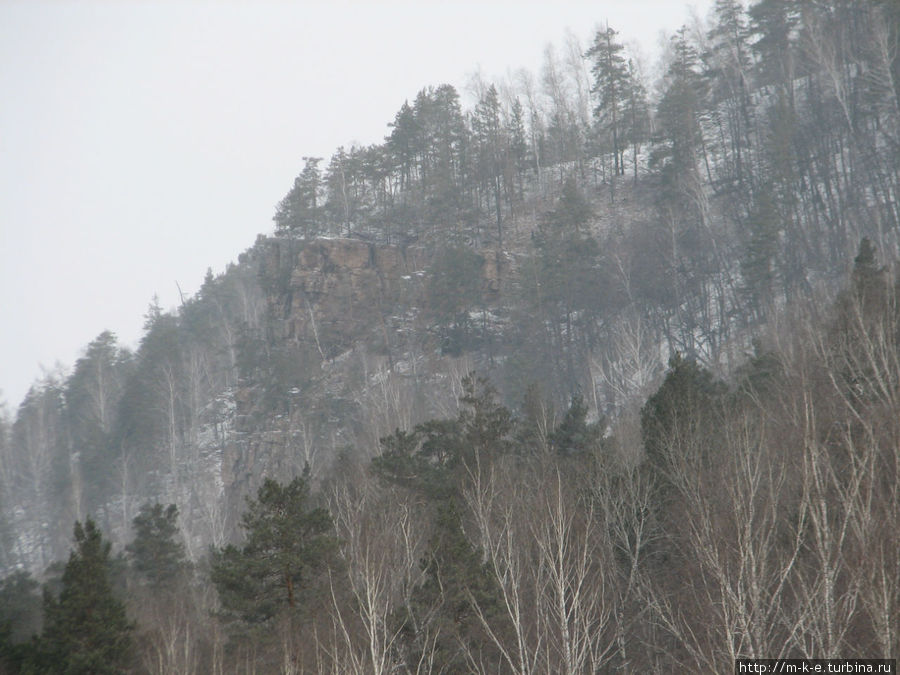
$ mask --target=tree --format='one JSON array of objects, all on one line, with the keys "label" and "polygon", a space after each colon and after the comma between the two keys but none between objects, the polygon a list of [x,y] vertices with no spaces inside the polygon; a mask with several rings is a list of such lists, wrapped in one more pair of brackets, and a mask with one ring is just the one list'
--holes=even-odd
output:
[{"label": "tree", "polygon": [[542,327],[548,338],[556,344],[548,348],[559,362],[555,366],[566,382],[563,389],[572,390],[577,380],[574,352],[580,339],[590,335],[591,326],[600,309],[610,296],[603,297],[595,290],[604,284],[600,281],[599,248],[597,241],[584,230],[592,212],[588,202],[578,189],[573,178],[566,181],[556,208],[544,215],[540,229],[534,239],[536,255],[524,275],[527,300],[532,303],[534,314],[542,319]]},{"label": "tree", "polygon": [[479,176],[482,182],[489,185],[489,190],[493,193],[495,210],[498,242],[498,249],[503,249],[503,238],[501,196],[502,182],[507,152],[503,128],[501,124],[499,96],[495,87],[492,83],[477,104],[473,114],[472,123],[475,140],[478,147],[478,156]]},{"label": "tree", "polygon": [[351,147],[349,153],[341,145],[332,156],[325,174],[324,182],[327,200],[324,209],[328,217],[328,221],[339,234],[344,233],[349,237],[353,226],[365,220],[371,201],[366,199],[364,167],[366,151],[356,146]]},{"label": "tree", "polygon": [[549,116],[544,148],[548,154],[548,158],[552,163],[577,162],[580,170],[583,170],[583,140],[585,130],[577,110],[577,96],[573,89],[579,87],[580,83],[573,83],[567,75],[554,47],[548,44],[544,51],[544,60],[541,75],[541,82],[544,93],[550,102]]},{"label": "tree", "polygon": [[467,247],[451,247],[443,248],[435,259],[427,283],[426,290],[429,309],[439,325],[442,352],[457,356],[470,348],[471,319],[469,313],[478,305],[482,298],[482,269],[484,265],[484,258]]},{"label": "tree", "polygon": [[462,195],[468,134],[461,110],[458,93],[453,86],[445,84],[437,87],[429,87],[419,92],[412,107],[414,125],[404,118],[403,127],[397,126],[398,137],[395,145],[403,151],[409,134],[413,132],[413,147],[417,154],[417,170],[420,188],[419,198],[424,208],[424,216],[433,228],[445,229],[459,223],[459,211]]},{"label": "tree", "polygon": [[9,501],[13,494],[13,488],[16,476],[14,450],[11,443],[11,423],[4,403],[0,400],[0,569],[11,568],[15,562],[13,533],[8,517]]},{"label": "tree", "polygon": [[509,439],[515,425],[511,411],[497,401],[497,392],[487,379],[470,373],[462,380],[463,394],[460,398],[461,409],[458,416],[458,422],[462,431],[462,440],[465,453],[464,460],[484,461],[507,453],[510,449]]},{"label": "tree", "polygon": [[390,134],[386,139],[386,149],[392,161],[394,169],[399,171],[400,187],[401,192],[405,192],[410,189],[414,173],[417,150],[418,124],[412,107],[406,100],[397,113],[393,122],[388,125],[392,130]]},{"label": "tree", "polygon": [[[58,376],[48,375],[31,387],[20,405],[11,432],[11,447],[17,450],[15,460],[4,472],[11,471],[15,478],[10,484],[10,501],[16,500],[25,506],[27,514],[38,522],[58,522],[67,509],[56,486],[64,485],[68,471],[68,462],[63,445],[64,425],[63,421],[64,403],[62,388]],[[63,552],[64,539],[58,533],[45,530],[39,524],[36,556],[38,565],[47,566]]]},{"label": "tree", "polygon": [[800,191],[798,185],[804,180],[798,150],[801,146],[799,135],[799,119],[784,95],[780,92],[767,110],[764,141],[760,152],[766,181],[755,196],[755,207],[764,205],[766,190],[772,194],[767,208],[776,219],[772,233],[784,238],[780,248],[782,252],[779,269],[785,295],[789,296],[798,288],[802,288],[805,281],[805,267],[813,257],[810,234],[799,212]]},{"label": "tree", "polygon": [[749,150],[750,100],[748,81],[750,69],[750,52],[746,14],[742,4],[736,0],[716,0],[714,7],[715,23],[707,35],[710,43],[703,56],[707,75],[710,79],[714,106],[713,114],[718,120],[722,111],[725,115],[728,132],[728,144],[722,135],[722,150],[727,179],[742,183],[745,178],[745,160]]},{"label": "tree", "polygon": [[129,590],[130,609],[139,623],[141,630],[138,640],[138,653],[148,675],[192,675],[199,672],[199,653],[202,649],[204,628],[208,625],[208,608],[198,588],[192,584],[188,574],[189,566],[182,543],[176,540],[178,508],[173,504],[165,507],[158,503],[152,504],[148,502],[142,506],[138,515],[133,520],[134,540],[125,548],[133,570],[137,574],[139,585]]},{"label": "tree", "polygon": [[100,509],[115,488],[115,451],[112,441],[112,430],[116,412],[123,390],[123,385],[131,355],[118,347],[115,335],[106,330],[88,345],[83,356],[76,362],[73,374],[68,378],[64,392],[66,421],[72,456],[72,499],[76,517],[80,519],[86,511]]},{"label": "tree", "polygon": [[713,431],[713,422],[726,387],[694,361],[686,359],[677,353],[669,362],[670,370],[658,391],[649,398],[641,411],[641,430],[648,461],[665,483],[672,466],[681,463],[680,455],[695,450],[702,437]]},{"label": "tree", "polygon": [[673,59],[667,73],[667,86],[658,106],[657,117],[660,135],[658,145],[653,154],[653,162],[660,165],[665,191],[660,195],[664,201],[674,201],[673,210],[679,205],[692,202],[693,193],[699,189],[700,179],[698,171],[699,151],[702,140],[702,132],[699,117],[706,91],[705,83],[698,72],[698,57],[695,49],[688,39],[686,28],[681,28],[672,39]]},{"label": "tree", "polygon": [[755,40],[752,45],[752,50],[757,54],[763,85],[773,85],[789,102],[792,112],[794,108],[794,98],[793,83],[795,78],[796,38],[796,30],[800,19],[799,4],[798,0],[761,0],[750,7],[751,26]]},{"label": "tree", "polygon": [[633,60],[628,60],[626,102],[628,125],[627,125],[628,139],[631,143],[633,156],[633,172],[634,180],[637,181],[638,173],[638,162],[641,143],[649,137],[651,127],[650,112],[646,89],[640,71]]},{"label": "tree", "polygon": [[570,177],[564,183],[559,200],[555,208],[544,215],[542,220],[544,227],[543,231],[551,236],[561,237],[580,234],[580,230],[588,223],[592,215],[592,210],[590,204],[579,189],[575,179]]},{"label": "tree", "polygon": [[175,538],[179,535],[177,526],[178,508],[174,503],[165,508],[159,503],[152,504],[146,503],[141,508],[139,514],[132,520],[135,534],[134,539],[126,548],[134,569],[154,588],[166,587],[174,583],[179,573],[184,570],[187,564],[183,544]]},{"label": "tree", "polygon": [[256,500],[249,500],[241,525],[247,540],[241,548],[231,545],[214,553],[211,576],[225,611],[232,618],[254,626],[267,626],[280,617],[290,617],[299,607],[304,593],[312,587],[316,574],[321,571],[335,546],[331,516],[325,509],[310,506],[309,470],[285,485],[267,478],[258,491]]},{"label": "tree", "polygon": [[506,123],[506,133],[510,145],[509,150],[517,178],[518,197],[521,201],[524,196],[523,176],[529,168],[529,149],[525,126],[525,114],[520,98],[516,97],[511,106]]},{"label": "tree", "polygon": [[755,196],[752,209],[741,233],[744,243],[744,253],[741,259],[741,270],[744,281],[744,289],[754,313],[761,318],[766,316],[774,299],[774,287],[776,282],[781,218],[771,184],[767,183],[762,185]]},{"label": "tree", "polygon": [[517,427],[516,444],[517,450],[526,454],[541,454],[549,450],[556,415],[552,403],[548,401],[537,383],[532,381],[526,387],[519,413],[519,419]]},{"label": "tree", "polygon": [[298,232],[307,237],[317,235],[321,217],[319,202],[319,195],[321,183],[321,174],[318,165],[322,158],[316,157],[303,157],[304,167],[300,174],[295,180],[292,188],[278,206],[274,218],[277,232]]},{"label": "tree", "polygon": [[[684,348],[693,352],[703,349],[715,350],[723,337],[715,333],[728,325],[723,316],[725,295],[721,275],[716,275],[722,268],[721,247],[711,226],[709,215],[709,195],[701,170],[701,160],[706,169],[706,178],[712,177],[705,147],[701,117],[704,113],[707,87],[700,73],[696,50],[689,38],[686,28],[681,28],[671,40],[671,64],[667,71],[665,92],[657,108],[658,134],[650,165],[658,169],[662,187],[656,194],[661,223],[665,229],[669,250],[667,263],[672,266],[671,274],[675,306],[679,314],[680,340]],[[718,317],[712,317],[712,311],[718,311]],[[698,337],[707,344],[698,344]]]},{"label": "tree", "polygon": [[421,491],[428,499],[441,500],[458,492],[460,485],[482,465],[488,465],[511,450],[511,440],[514,429],[514,420],[511,412],[496,400],[496,391],[487,380],[471,373],[463,378],[459,415],[454,419],[433,419],[419,424],[410,433],[399,429],[381,441],[382,455],[373,459],[373,467],[376,473],[391,482]]},{"label": "tree", "polygon": [[457,496],[453,497],[436,508],[433,534],[428,544],[428,552],[422,562],[423,582],[412,594],[412,604],[420,623],[427,617],[432,632],[437,635],[435,642],[435,659],[440,668],[445,668],[453,672],[465,672],[468,653],[484,653],[489,645],[481,630],[478,611],[492,614],[497,601],[497,585],[482,563],[482,552],[474,548],[465,535]]},{"label": "tree", "polygon": [[569,456],[593,453],[601,445],[604,422],[600,421],[587,423],[587,407],[584,403],[583,397],[579,395],[573,395],[568,409],[562,420],[549,436],[549,443],[560,455]]},{"label": "tree", "polygon": [[[39,585],[28,572],[17,571],[0,581],[0,635],[2,635],[4,628],[8,629],[9,642],[14,643],[23,641],[39,632],[41,620],[40,612],[41,606],[40,597],[37,592]],[[4,642],[0,637],[0,643]]]},{"label": "tree", "polygon": [[482,617],[492,614],[499,590],[483,564],[483,553],[468,540],[464,528],[466,514],[463,495],[470,485],[477,491],[487,481],[493,466],[512,448],[513,418],[509,410],[496,401],[496,393],[486,380],[471,374],[463,379],[460,413],[456,419],[428,421],[417,426],[411,434],[399,430],[382,441],[383,453],[372,462],[377,474],[393,483],[411,488],[423,496],[432,513],[433,528],[421,566],[424,579],[411,593],[407,615],[403,617],[404,641],[410,660],[433,658],[435,665],[455,673],[471,670],[473,654],[490,660],[498,657],[489,653],[491,645],[482,629]]},{"label": "tree", "polygon": [[70,675],[90,675],[117,674],[127,667],[131,658],[131,634],[134,626],[127,619],[124,605],[114,595],[110,578],[110,542],[104,541],[99,530],[93,521],[89,519],[83,524],[76,522],[74,529],[75,548],[71,553],[62,577],[62,586],[58,599],[46,592],[44,607],[45,625],[42,637],[43,650],[53,667],[52,672]]},{"label": "tree", "polygon": [[330,495],[329,508],[334,517],[344,564],[343,574],[332,578],[331,591],[334,619],[340,630],[333,632],[334,648],[329,648],[327,660],[334,660],[334,665],[326,669],[332,672],[378,675],[396,672],[396,661],[403,631],[396,620],[397,606],[409,605],[412,592],[422,575],[419,564],[426,532],[426,516],[417,497],[409,495],[405,498],[391,486],[384,489],[371,474],[349,463],[342,466]]},{"label": "tree", "polygon": [[158,306],[152,306],[146,318],[144,335],[139,347],[131,376],[125,381],[112,433],[113,444],[117,451],[119,492],[122,509],[122,527],[127,529],[131,523],[131,503],[136,490],[135,480],[152,481],[158,474],[158,463],[162,461],[176,482],[176,491],[181,489],[178,471],[184,445],[186,423],[189,417],[185,388],[186,354],[183,327],[177,315],[162,312]]},{"label": "tree", "polygon": [[607,24],[606,28],[598,31],[592,46],[584,55],[593,61],[592,70],[594,77],[593,92],[599,96],[599,102],[595,109],[595,117],[601,128],[608,130],[612,137],[614,164],[614,175],[621,175],[625,174],[624,159],[624,145],[622,141],[621,126],[630,87],[628,62],[623,54],[624,46],[614,40],[618,33]]},{"label": "tree", "polygon": [[875,299],[884,303],[884,298],[879,296],[884,290],[886,280],[883,269],[878,266],[875,246],[868,237],[863,237],[860,242],[857,255],[854,259],[854,267],[852,275],[853,289],[857,297],[863,302],[873,300],[865,297],[874,293],[879,294]]}]

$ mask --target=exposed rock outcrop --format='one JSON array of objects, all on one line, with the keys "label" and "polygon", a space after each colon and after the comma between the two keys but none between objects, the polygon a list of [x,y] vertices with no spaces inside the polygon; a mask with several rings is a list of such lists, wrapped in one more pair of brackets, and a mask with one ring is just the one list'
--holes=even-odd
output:
[{"label": "exposed rock outcrop", "polygon": [[269,289],[270,314],[274,339],[313,343],[324,358],[331,358],[344,351],[374,327],[378,327],[400,298],[402,278],[412,276],[428,264],[424,249],[379,245],[351,239],[321,239],[299,242],[295,240],[274,238],[267,241],[267,252],[261,273]]}]

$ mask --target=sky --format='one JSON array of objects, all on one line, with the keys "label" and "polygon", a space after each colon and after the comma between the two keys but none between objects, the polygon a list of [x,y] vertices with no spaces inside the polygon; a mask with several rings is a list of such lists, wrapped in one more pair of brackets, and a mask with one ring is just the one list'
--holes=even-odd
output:
[{"label": "sky", "polygon": [[314,2],[84,1],[0,0],[0,398],[13,412],[33,382],[56,368],[70,369],[90,341],[106,329],[114,332],[122,345],[135,349],[141,337],[144,314],[155,295],[164,309],[176,308],[180,295],[196,293],[208,268],[218,274],[261,234],[272,233],[275,205],[289,190],[307,155],[329,158],[340,145],[381,143],[400,105],[425,86],[451,83],[463,94],[476,71],[488,82],[525,68],[538,74],[545,44],[563,45],[567,29],[586,46],[599,24],[609,22],[623,41],[639,43],[649,66],[662,34],[707,13],[713,0],[618,0],[575,2],[408,0],[404,2]]}]

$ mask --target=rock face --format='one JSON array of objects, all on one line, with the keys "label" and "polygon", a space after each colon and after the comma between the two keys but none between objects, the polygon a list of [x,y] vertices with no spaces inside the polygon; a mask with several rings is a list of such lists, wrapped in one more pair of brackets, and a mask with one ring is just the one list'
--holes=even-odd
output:
[{"label": "rock face", "polygon": [[233,526],[244,506],[245,496],[254,494],[264,476],[281,478],[299,473],[308,464],[314,473],[328,465],[337,454],[349,448],[377,445],[377,435],[389,433],[397,420],[384,418],[385,429],[369,432],[372,414],[367,390],[373,387],[373,376],[404,378],[393,365],[406,359],[408,335],[415,334],[427,341],[427,326],[420,321],[423,292],[431,260],[423,248],[377,245],[354,239],[325,238],[305,241],[282,237],[257,241],[253,257],[266,303],[265,342],[280,360],[270,382],[249,382],[235,394],[237,431],[223,453],[222,471],[225,509]]},{"label": "rock face", "polygon": [[263,275],[281,292],[269,293],[273,338],[313,344],[323,358],[333,358],[350,347],[373,328],[377,328],[402,296],[401,280],[424,268],[428,262],[422,249],[369,244],[363,241],[348,239],[319,239],[307,242],[279,239],[269,240]]},{"label": "rock face", "polygon": [[[266,340],[270,349],[282,353],[276,385],[255,383],[236,394],[237,433],[224,452],[222,472],[228,510],[234,523],[246,496],[254,493],[263,476],[295,475],[308,463],[315,470],[329,464],[337,454],[349,448],[370,453],[376,450],[378,438],[420,416],[434,416],[434,405],[420,392],[443,390],[453,358],[444,356],[430,324],[426,290],[433,258],[423,248],[377,245],[354,239],[314,239],[271,238],[258,241],[254,257],[267,305]],[[501,286],[508,263],[499,254],[482,252],[481,285],[486,308],[501,302]],[[468,368],[479,355],[468,354]]]}]

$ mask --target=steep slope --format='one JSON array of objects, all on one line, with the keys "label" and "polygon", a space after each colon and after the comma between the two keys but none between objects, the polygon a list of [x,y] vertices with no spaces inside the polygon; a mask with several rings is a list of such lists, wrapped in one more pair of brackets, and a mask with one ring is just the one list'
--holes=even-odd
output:
[{"label": "steep slope", "polygon": [[[92,513],[119,545],[129,537],[131,519],[146,499],[179,504],[191,556],[233,537],[244,500],[267,474],[288,478],[309,464],[316,478],[343,453],[374,455],[380,437],[430,417],[453,416],[463,375],[473,369],[492,378],[509,405],[519,405],[529,391],[559,408],[581,393],[594,418],[615,414],[650,394],[671,352],[679,352],[721,374],[743,361],[754,333],[799,299],[812,297],[826,307],[864,235],[890,260],[897,253],[900,117],[897,56],[888,48],[900,30],[893,5],[856,0],[836,6],[810,5],[800,14],[784,3],[762,1],[747,14],[735,3],[718,3],[713,27],[705,35],[675,34],[653,112],[638,73],[627,71],[628,116],[611,115],[606,102],[591,113],[586,69],[571,69],[543,99],[530,89],[502,99],[492,85],[466,113],[453,86],[427,87],[398,111],[383,145],[337,151],[324,173],[311,158],[275,212],[276,236],[263,236],[220,277],[209,276],[200,292],[172,314],[150,307],[144,337],[135,354],[121,348],[108,332],[90,344],[70,376],[49,377],[34,386],[12,422],[0,428],[0,535],[9,543],[0,550],[0,566],[24,565],[38,571],[66,554],[71,523]],[[607,81],[600,77],[593,93],[605,102]],[[628,136],[630,148],[619,145],[619,132]]]}]

